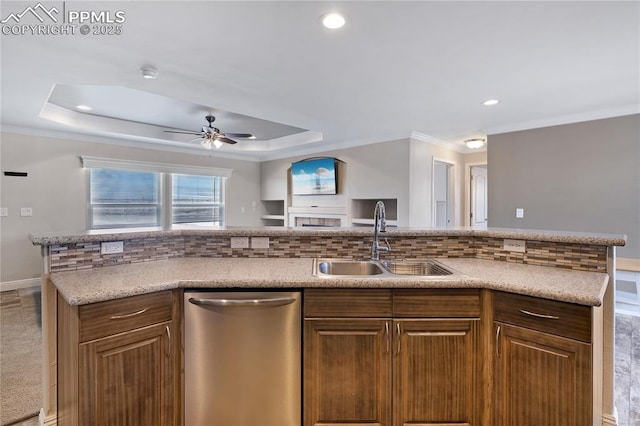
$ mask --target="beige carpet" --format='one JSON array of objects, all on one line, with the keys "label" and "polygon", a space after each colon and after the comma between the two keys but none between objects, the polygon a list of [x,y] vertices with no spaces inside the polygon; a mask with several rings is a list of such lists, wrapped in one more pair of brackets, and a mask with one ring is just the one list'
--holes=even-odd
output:
[{"label": "beige carpet", "polygon": [[27,289],[15,291],[0,292],[0,425],[7,425],[30,416],[37,415],[42,405],[41,387],[42,379],[42,368],[41,305],[41,294],[39,290]]}]

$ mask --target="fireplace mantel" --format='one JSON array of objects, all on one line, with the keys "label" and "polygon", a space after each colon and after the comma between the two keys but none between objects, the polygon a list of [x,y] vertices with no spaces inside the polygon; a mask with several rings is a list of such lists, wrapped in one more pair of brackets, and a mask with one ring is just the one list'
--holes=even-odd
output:
[{"label": "fireplace mantel", "polygon": [[338,206],[297,206],[288,208],[289,218],[289,226],[311,226],[334,227],[344,227],[348,226],[346,208]]}]

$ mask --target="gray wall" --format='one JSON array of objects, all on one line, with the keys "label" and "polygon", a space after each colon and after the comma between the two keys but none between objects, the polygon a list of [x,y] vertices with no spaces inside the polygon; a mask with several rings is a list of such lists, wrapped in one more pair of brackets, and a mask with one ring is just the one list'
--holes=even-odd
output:
[{"label": "gray wall", "polygon": [[[489,226],[498,227],[560,230],[626,234],[628,238],[627,246],[617,249],[618,256],[640,258],[640,114],[494,135],[488,137]],[[518,206],[525,209],[524,219],[515,219],[515,210]]]},{"label": "gray wall", "polygon": [[[41,269],[40,250],[29,242],[28,237],[29,232],[74,231],[86,229],[87,217],[88,178],[85,170],[81,168],[79,156],[84,155],[122,159],[229,168],[233,169],[233,176],[227,180],[226,224],[230,226],[260,226],[260,168],[259,163],[144,149],[41,137],[2,133],[0,141],[0,166],[2,171],[23,171],[29,173],[27,178],[0,176],[0,206],[9,208],[9,216],[1,218],[0,235],[0,281],[4,282],[39,277]],[[19,217],[20,207],[33,207],[33,217]]]}]

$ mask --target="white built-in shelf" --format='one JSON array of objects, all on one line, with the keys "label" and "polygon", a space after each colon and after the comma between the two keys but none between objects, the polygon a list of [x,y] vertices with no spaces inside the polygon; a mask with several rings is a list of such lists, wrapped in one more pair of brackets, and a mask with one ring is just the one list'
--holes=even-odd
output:
[{"label": "white built-in shelf", "polygon": [[[372,217],[371,219],[367,218],[354,218],[350,221],[355,225],[366,225],[373,226],[374,224],[374,220]],[[396,220],[386,220],[386,225],[389,226],[393,226],[397,227],[398,225],[398,221]]]},{"label": "white built-in shelf", "polygon": [[373,217],[376,203],[379,200],[383,201],[385,205],[386,215],[386,225],[393,227],[398,227],[398,216],[397,199],[383,198],[377,199],[351,199],[351,224],[354,226],[374,226],[374,221]]},{"label": "white built-in shelf", "polygon": [[265,226],[282,226],[286,225],[286,204],[285,200],[262,200],[263,211],[264,215],[261,215],[261,219]]},{"label": "white built-in shelf", "polygon": [[284,215],[263,215],[262,214],[261,219],[270,220],[280,220],[284,221],[285,217]]}]

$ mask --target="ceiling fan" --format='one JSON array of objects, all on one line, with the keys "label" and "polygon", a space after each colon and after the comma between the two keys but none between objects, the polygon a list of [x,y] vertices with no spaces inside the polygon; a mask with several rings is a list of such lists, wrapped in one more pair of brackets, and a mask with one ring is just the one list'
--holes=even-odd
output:
[{"label": "ceiling fan", "polygon": [[256,137],[249,133],[221,133],[219,129],[212,125],[216,118],[212,115],[208,115],[204,118],[208,121],[208,126],[202,126],[202,130],[199,132],[189,132],[164,130],[169,133],[195,135],[200,136],[189,141],[189,143],[200,139],[200,143],[206,148],[211,149],[213,144],[218,150],[224,143],[231,144],[235,144],[238,142],[230,138],[247,138],[252,139]]}]

